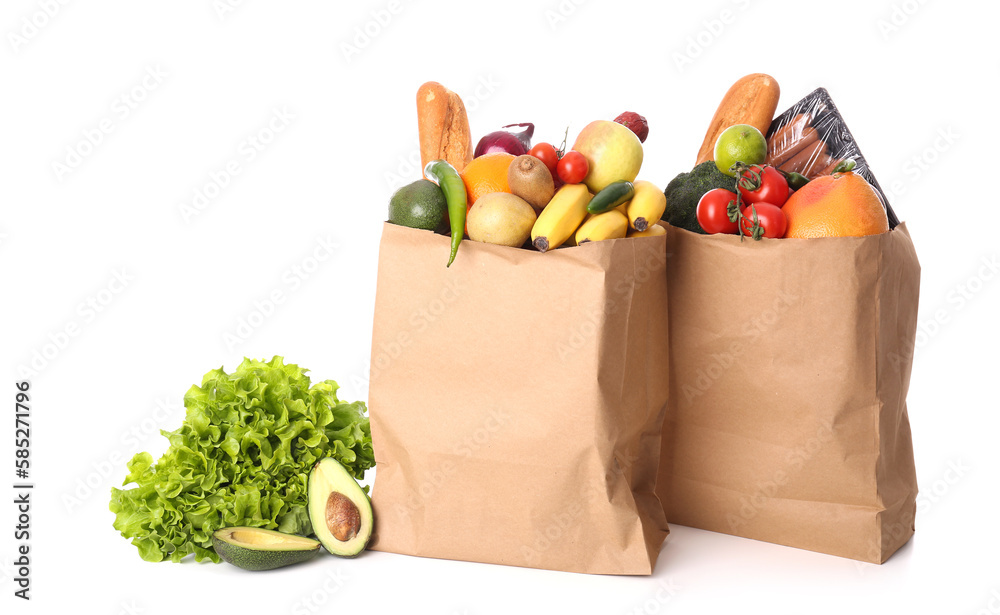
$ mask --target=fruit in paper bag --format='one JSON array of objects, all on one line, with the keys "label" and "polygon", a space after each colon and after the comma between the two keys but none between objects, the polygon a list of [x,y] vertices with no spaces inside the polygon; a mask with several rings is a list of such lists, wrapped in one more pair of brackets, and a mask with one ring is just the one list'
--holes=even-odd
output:
[{"label": "fruit in paper bag", "polygon": [[[740,230],[743,235],[757,239],[761,237],[772,238],[782,238],[787,227],[787,220],[780,207],[770,203],[758,202],[747,206],[741,209],[741,218],[739,224]],[[754,220],[760,229],[755,235],[754,231]]]},{"label": "fruit in paper bag", "polygon": [[612,209],[603,213],[593,214],[581,224],[574,236],[577,245],[582,245],[589,242],[611,239],[624,238],[627,233],[629,226],[627,215],[616,209]]},{"label": "fruit in paper bag", "polygon": [[663,192],[654,184],[648,181],[642,180],[634,182],[634,194],[628,204],[626,212],[629,220],[630,227],[638,231],[643,231],[661,219],[666,207],[666,198]]},{"label": "fruit in paper bag", "polygon": [[666,235],[667,233],[666,228],[659,224],[652,224],[644,231],[635,231],[630,229],[627,234],[627,237],[649,237]]},{"label": "fruit in paper bag", "polygon": [[634,181],[638,174],[642,164],[643,156],[642,144],[636,134],[626,127],[616,122],[607,120],[596,120],[587,125],[579,134],[572,149],[581,153],[586,158],[589,169],[583,181],[591,193],[595,194],[613,182],[621,180]]},{"label": "fruit in paper bag", "polygon": [[759,130],[753,126],[745,124],[738,124],[729,127],[721,133],[716,143],[714,151],[714,158],[719,171],[729,176],[736,177],[736,172],[732,170],[732,166],[738,162],[748,165],[763,164],[766,158],[767,150],[767,143],[765,138]]},{"label": "fruit in paper bag", "polygon": [[390,223],[418,229],[435,230],[442,228],[446,213],[446,200],[440,188],[434,183],[425,179],[420,179],[397,190],[390,199],[388,217]]},{"label": "fruit in paper bag", "polygon": [[649,128],[648,123],[645,117],[635,112],[627,111],[616,117],[614,121],[625,126],[634,132],[642,143],[644,143],[648,135]]},{"label": "fruit in paper bag", "polygon": [[787,220],[787,226],[784,237],[793,238],[807,238],[837,236],[863,236],[883,233],[889,230],[886,211],[872,186],[862,177],[852,172],[846,172],[816,178],[792,194],[782,208]]},{"label": "fruit in paper bag", "polygon": [[523,155],[515,158],[508,168],[508,184],[512,193],[528,202],[534,208],[536,212],[540,212],[547,204],[555,192],[553,178],[545,163],[533,155]]},{"label": "fruit in paper bag", "polygon": [[530,234],[534,247],[541,252],[557,248],[573,236],[575,232],[587,216],[587,207],[592,197],[585,184],[567,184],[558,190],[550,202],[538,217],[531,230]]},{"label": "fruit in paper bag", "polygon": [[515,158],[512,154],[500,152],[494,152],[477,157],[460,173],[466,187],[468,198],[468,204],[470,208],[480,198],[486,194],[497,192],[511,192],[508,180],[508,170]]},{"label": "fruit in paper bag", "polygon": [[[535,211],[530,204],[523,199],[512,194],[499,192],[488,194],[479,199],[469,212],[467,224],[470,240],[514,247],[520,247],[527,241],[536,220]],[[547,173],[547,169],[540,164],[540,168]]]}]

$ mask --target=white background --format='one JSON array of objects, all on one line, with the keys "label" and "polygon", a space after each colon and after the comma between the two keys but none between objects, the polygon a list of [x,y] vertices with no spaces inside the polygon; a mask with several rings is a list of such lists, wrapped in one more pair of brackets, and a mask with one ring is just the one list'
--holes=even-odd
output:
[{"label": "white background", "polygon": [[[743,0],[680,4],[565,0],[479,4],[466,1],[240,2],[191,1],[163,3],[5,1],[0,19],[0,266],[4,387],[10,399],[19,369],[33,368],[33,601],[13,599],[14,508],[8,484],[0,506],[0,606],[5,612],[65,608],[104,613],[257,612],[407,611],[457,613],[799,612],[1000,612],[997,528],[997,281],[983,263],[997,257],[996,173],[997,3],[894,1],[814,3]],[[909,404],[921,491],[915,538],[883,567],[675,526],[651,578],[600,577],[369,553],[355,560],[319,559],[305,565],[256,576],[226,565],[146,563],[113,528],[107,494],[125,476],[124,461],[140,449],[159,455],[167,445],[155,430],[180,425],[182,394],[209,369],[278,354],[342,385],[341,398],[366,400],[378,238],[392,189],[417,177],[415,91],[423,81],[438,80],[464,96],[475,138],[506,123],[535,121],[537,139],[558,143],[568,124],[571,138],[586,122],[634,109],[651,123],[640,177],[662,184],[691,166],[720,97],[735,79],[749,72],[769,72],[782,86],[781,111],[818,86],[829,89],[883,187],[897,186],[891,203],[910,229],[922,264],[920,324]],[[275,289],[286,297],[244,340],[227,339]],[[277,112],[288,118],[281,132],[249,161],[243,142],[266,127]],[[314,271],[299,277],[300,268],[328,241],[337,245]],[[13,420],[8,415],[0,442],[0,460],[12,459]],[[197,190],[215,197],[187,220],[180,209],[193,204]],[[242,171],[233,178],[212,179],[234,162]],[[110,298],[98,313],[87,308],[89,298]],[[128,278],[127,287],[111,282],[117,271]]]}]

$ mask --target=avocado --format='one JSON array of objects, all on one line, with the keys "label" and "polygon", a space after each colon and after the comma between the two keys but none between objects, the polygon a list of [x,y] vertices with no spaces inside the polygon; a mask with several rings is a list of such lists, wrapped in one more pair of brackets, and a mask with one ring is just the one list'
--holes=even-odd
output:
[{"label": "avocado", "polygon": [[308,511],[315,535],[331,554],[346,557],[354,557],[363,551],[371,538],[373,527],[373,512],[368,496],[351,475],[339,462],[332,458],[323,458],[311,470],[308,481]]},{"label": "avocado", "polygon": [[266,529],[249,527],[227,527],[214,532],[212,539],[214,549],[222,559],[238,567],[248,570],[268,570],[302,562],[312,558],[319,553],[320,543],[316,540]]},{"label": "avocado", "polygon": [[446,200],[442,191],[437,184],[426,179],[420,179],[397,190],[390,198],[388,222],[395,224],[423,230],[444,230],[447,208]]}]

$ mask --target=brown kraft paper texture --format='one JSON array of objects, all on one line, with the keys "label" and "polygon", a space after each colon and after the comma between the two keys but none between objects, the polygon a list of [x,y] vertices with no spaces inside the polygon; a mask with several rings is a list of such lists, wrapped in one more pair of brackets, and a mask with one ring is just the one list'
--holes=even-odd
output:
[{"label": "brown kraft paper texture", "polygon": [[369,404],[377,468],[372,495],[376,519],[373,549],[412,555],[589,573],[649,575],[668,530],[662,507],[655,494],[662,423],[668,397],[665,236],[604,241],[545,253],[464,241],[452,266],[446,269],[449,237],[386,224],[381,241],[373,333]]},{"label": "brown kraft paper texture", "polygon": [[659,493],[670,522],[881,564],[913,535],[917,488],[906,400],[917,321],[919,263],[905,224],[887,233],[866,237],[743,241],[736,236],[704,236],[669,227],[667,268],[670,334],[671,396],[664,428]]}]

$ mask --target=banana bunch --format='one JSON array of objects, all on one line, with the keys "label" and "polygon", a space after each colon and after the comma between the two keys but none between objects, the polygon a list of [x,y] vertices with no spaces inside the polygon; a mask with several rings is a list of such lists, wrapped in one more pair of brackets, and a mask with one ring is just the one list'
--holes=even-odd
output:
[{"label": "banana bunch", "polygon": [[567,184],[558,190],[539,215],[531,231],[532,246],[542,252],[564,245],[580,245],[587,242],[628,237],[652,236],[665,234],[665,229],[656,223],[661,218],[666,206],[665,193],[649,181],[640,181],[632,182],[623,181],[614,182],[595,195],[591,195],[585,184]]}]

